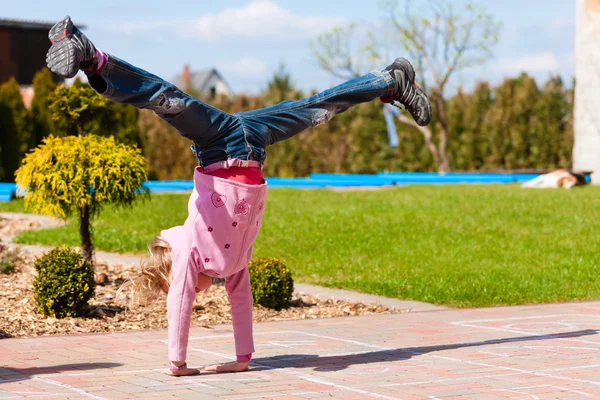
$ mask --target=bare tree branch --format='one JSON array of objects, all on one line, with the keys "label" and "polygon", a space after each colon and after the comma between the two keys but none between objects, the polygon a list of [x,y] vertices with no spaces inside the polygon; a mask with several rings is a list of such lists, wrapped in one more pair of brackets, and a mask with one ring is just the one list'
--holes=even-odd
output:
[{"label": "bare tree branch", "polygon": [[353,60],[354,49],[352,47],[352,37],[355,31],[355,26],[351,25],[346,28],[337,28],[319,37],[316,44],[311,44],[315,56],[323,69],[335,76],[344,79],[352,78],[361,75],[360,71],[356,69]]},{"label": "bare tree branch", "polygon": [[[402,123],[415,127],[424,137],[426,146],[433,156],[439,170],[444,171],[450,168],[447,152],[449,125],[446,108],[445,89],[452,78],[457,72],[482,63],[492,55],[491,50],[497,41],[500,24],[481,7],[469,1],[465,3],[449,3],[450,0],[403,0],[403,6],[399,5],[399,0],[381,0],[385,2],[384,10],[389,16],[389,25],[395,29],[395,47],[403,51],[415,67],[419,83],[432,97],[434,115],[439,127],[436,131],[434,139],[432,130],[419,126],[407,116],[403,115],[397,118]],[[345,30],[338,29],[319,37],[318,44],[315,54],[322,68],[339,77],[353,77],[361,74],[361,61],[368,57],[372,60],[382,53],[375,34],[367,35],[367,41],[363,35],[359,40],[366,44],[357,51],[352,40],[353,25]],[[418,11],[413,7],[419,2],[428,6]]]},{"label": "bare tree branch", "polygon": [[405,49],[409,51],[413,60],[416,54],[412,54],[411,50],[413,49],[426,64],[431,71],[437,84],[440,78],[440,74],[433,60],[435,60],[427,50],[427,41],[424,35],[424,29],[420,26],[417,18],[412,16],[408,1],[407,6],[403,15],[408,24],[410,29],[408,29],[397,19],[395,11],[391,13],[391,19],[392,23],[401,34],[401,39],[404,43]]},{"label": "bare tree branch", "polygon": [[426,146],[431,153],[433,158],[436,165],[440,165],[441,161],[439,153],[433,141],[433,135],[430,129],[426,127],[419,126],[413,119],[406,116],[407,115],[400,114],[397,118],[399,122],[403,123],[403,124],[417,128],[424,138]]}]

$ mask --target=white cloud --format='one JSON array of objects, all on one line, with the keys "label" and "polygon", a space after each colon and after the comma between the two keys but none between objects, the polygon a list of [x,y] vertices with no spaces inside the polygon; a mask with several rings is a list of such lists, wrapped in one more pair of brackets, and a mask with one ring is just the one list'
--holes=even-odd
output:
[{"label": "white cloud", "polygon": [[254,0],[239,8],[227,7],[216,13],[186,18],[155,20],[105,20],[99,24],[105,31],[129,34],[152,31],[155,35],[159,32],[174,32],[181,38],[192,39],[207,42],[222,43],[226,42],[262,39],[268,39],[272,41],[279,41],[304,40],[330,30],[337,26],[347,25],[349,22],[347,18],[339,16],[299,15],[279,5],[273,0]]},{"label": "white cloud", "polygon": [[553,21],[551,25],[553,29],[557,30],[566,29],[571,29],[575,27],[575,21],[573,17],[566,16],[562,16],[562,17],[557,18]]},{"label": "white cloud", "polygon": [[560,67],[558,60],[555,54],[551,52],[544,52],[525,56],[500,59],[495,68],[500,72],[510,74],[518,73],[523,71],[527,72],[550,71],[557,71]]},{"label": "white cloud", "polygon": [[205,41],[219,41],[267,38],[275,39],[282,38],[289,40],[293,38],[308,38],[320,33],[330,30],[334,27],[348,22],[344,17],[305,16],[296,15],[277,4],[272,0],[256,0],[240,8],[225,8],[221,12],[202,16],[187,24],[179,25],[178,34],[187,37],[192,37]]},{"label": "white cloud", "polygon": [[231,62],[218,65],[217,68],[225,74],[227,75],[248,76],[258,76],[263,77],[269,75],[269,69],[267,65],[263,61],[253,58],[249,57],[245,57],[233,62]]},{"label": "white cloud", "polygon": [[265,86],[270,76],[271,72],[266,63],[256,58],[245,57],[232,62],[217,64],[217,69],[222,73],[225,80],[238,92],[257,93]]},{"label": "white cloud", "polygon": [[171,20],[153,21],[134,20],[122,21],[119,20],[115,21],[105,21],[97,24],[107,31],[112,32],[131,34],[139,32],[152,31],[164,29],[169,29],[180,26],[185,21],[175,21]]}]

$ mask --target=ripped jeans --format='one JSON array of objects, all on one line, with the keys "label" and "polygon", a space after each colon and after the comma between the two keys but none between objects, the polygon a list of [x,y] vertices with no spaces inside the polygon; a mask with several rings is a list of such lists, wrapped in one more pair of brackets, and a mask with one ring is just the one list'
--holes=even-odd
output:
[{"label": "ripped jeans", "polygon": [[89,76],[90,85],[106,98],[117,102],[129,104],[141,109],[150,109],[171,125],[183,136],[193,141],[193,149],[201,167],[225,161],[236,160],[255,160],[262,167],[266,157],[266,147],[294,136],[306,129],[326,123],[336,114],[342,112],[355,105],[373,100],[386,95],[395,90],[396,84],[389,73],[376,71],[351,80],[305,99],[285,101],[273,106],[252,111],[230,114],[215,108],[180,90],[172,84],[139,68],[133,66],[109,54],[107,63],[99,74]]}]

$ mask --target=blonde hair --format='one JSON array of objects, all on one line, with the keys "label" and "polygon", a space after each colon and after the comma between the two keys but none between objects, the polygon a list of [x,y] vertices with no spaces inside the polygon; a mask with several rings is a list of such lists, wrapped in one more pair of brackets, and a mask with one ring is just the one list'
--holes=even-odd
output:
[{"label": "blonde hair", "polygon": [[162,236],[157,236],[148,244],[149,260],[141,263],[141,274],[123,283],[118,290],[118,294],[124,291],[130,291],[132,303],[140,303],[145,304],[154,301],[161,293],[165,293],[165,286],[168,290],[171,282],[171,269],[172,265],[171,254],[171,248],[168,242]]}]

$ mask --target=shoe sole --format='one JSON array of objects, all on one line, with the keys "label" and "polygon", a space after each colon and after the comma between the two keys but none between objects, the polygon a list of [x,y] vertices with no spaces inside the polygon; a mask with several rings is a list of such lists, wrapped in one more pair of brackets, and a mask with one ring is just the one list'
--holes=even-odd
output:
[{"label": "shoe sole", "polygon": [[427,105],[427,109],[429,117],[429,120],[423,120],[419,118],[415,118],[415,122],[420,126],[424,126],[428,125],[431,121],[431,114],[432,116],[431,105],[429,99],[425,92],[417,85],[415,80],[416,76],[415,70],[411,63],[407,59],[400,57],[395,60],[395,62],[407,64],[410,68],[410,72],[412,73],[412,80],[413,84],[417,89],[418,92],[422,94],[425,99]]},{"label": "shoe sole", "polygon": [[431,103],[427,94],[419,86],[415,80],[416,78],[415,68],[413,66],[405,57],[399,57],[394,60],[394,63],[408,65],[412,74],[413,75],[408,77],[411,78],[413,85],[416,89],[425,99],[427,106],[427,113],[429,116],[429,120],[424,120],[420,118],[420,116],[415,117],[413,114],[413,118],[417,124],[417,125],[422,126],[427,126],[431,121]]},{"label": "shoe sole", "polygon": [[423,120],[419,118],[419,120],[415,122],[420,126],[428,126],[431,121],[431,101],[429,101],[429,97],[425,91],[419,86],[415,80],[416,78],[416,74],[415,69],[410,62],[405,58],[399,58],[405,61],[410,67],[411,71],[413,75],[413,85],[417,88],[417,92],[421,93],[425,99],[427,106],[427,112],[429,115],[429,120]]},{"label": "shoe sole", "polygon": [[415,119],[415,122],[420,126],[424,126],[428,125],[431,121],[432,114],[431,105],[431,104],[428,97],[424,91],[419,87],[417,85],[417,92],[419,92],[424,98],[426,102],[427,108],[427,112],[429,116],[429,120],[422,120],[421,118]]},{"label": "shoe sole", "polygon": [[49,69],[56,74],[66,78],[72,78],[76,76],[79,69],[77,65],[75,50],[70,42],[62,40],[54,43],[50,48],[47,55],[46,60]]},{"label": "shoe sole", "polygon": [[76,54],[72,45],[68,39],[72,36],[72,31],[73,25],[71,19],[68,17],[62,21],[54,25],[50,30],[48,36],[52,44],[46,56],[46,62],[50,70],[56,74],[66,78],[72,78],[76,76],[79,70],[76,59]]},{"label": "shoe sole", "polygon": [[64,19],[64,20],[54,25],[50,30],[48,36],[50,40],[53,44],[71,36],[72,32],[73,24],[69,16]]},{"label": "shoe sole", "polygon": [[412,79],[413,85],[416,85],[415,79],[416,75],[414,68],[410,62],[410,61],[402,57],[398,57],[394,62],[396,63],[397,62],[400,64],[404,63],[408,65],[410,67],[410,71],[412,74]]}]

